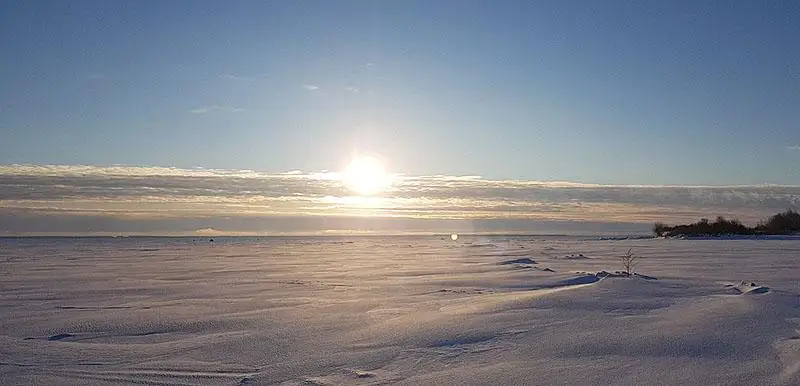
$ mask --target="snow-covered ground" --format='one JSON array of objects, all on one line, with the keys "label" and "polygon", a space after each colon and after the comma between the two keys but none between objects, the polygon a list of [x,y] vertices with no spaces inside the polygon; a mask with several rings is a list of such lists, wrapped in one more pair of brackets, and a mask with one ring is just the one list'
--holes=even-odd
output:
[{"label": "snow-covered ground", "polygon": [[[721,384],[800,385],[800,240],[729,240],[603,239],[583,237],[470,237],[453,240],[437,237],[292,238],[280,239],[157,239],[0,239],[0,381],[4,384],[122,384],[126,383],[251,385],[474,384],[501,385],[598,384],[652,385],[659,384]],[[640,257],[636,271],[649,277],[627,278],[599,275],[595,272],[621,270],[619,256],[629,250]]]}]

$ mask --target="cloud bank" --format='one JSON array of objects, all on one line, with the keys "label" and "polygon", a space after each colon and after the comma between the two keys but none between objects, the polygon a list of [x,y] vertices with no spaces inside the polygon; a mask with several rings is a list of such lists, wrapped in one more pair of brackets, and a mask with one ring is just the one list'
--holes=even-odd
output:
[{"label": "cloud bank", "polygon": [[722,215],[753,223],[779,211],[790,209],[800,210],[800,186],[628,186],[513,180],[494,180],[473,176],[394,176],[392,186],[379,197],[356,196],[346,188],[336,172],[306,172],[266,173],[248,170],[187,169],[158,167],[33,165],[0,165],[0,234],[193,234],[197,233],[268,234],[375,232],[388,233],[453,231],[470,232],[568,232],[579,228],[618,231],[647,230],[653,221],[675,223]]}]

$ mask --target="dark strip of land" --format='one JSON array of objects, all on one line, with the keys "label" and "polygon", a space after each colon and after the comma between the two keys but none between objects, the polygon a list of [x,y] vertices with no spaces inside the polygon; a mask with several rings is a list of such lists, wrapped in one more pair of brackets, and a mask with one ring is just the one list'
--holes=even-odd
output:
[{"label": "dark strip of land", "polygon": [[653,227],[654,234],[659,237],[690,236],[746,235],[788,235],[800,233],[800,214],[792,210],[791,210],[774,215],[765,222],[760,223],[753,227],[749,227],[743,224],[736,219],[728,220],[720,216],[714,222],[704,219],[694,223],[686,225],[676,225],[672,226],[661,223],[655,223]]}]

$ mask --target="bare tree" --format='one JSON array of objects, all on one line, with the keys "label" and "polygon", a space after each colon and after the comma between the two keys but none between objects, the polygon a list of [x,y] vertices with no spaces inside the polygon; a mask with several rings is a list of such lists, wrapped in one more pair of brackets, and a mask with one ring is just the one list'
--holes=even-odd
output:
[{"label": "bare tree", "polygon": [[632,276],[634,273],[634,269],[637,263],[638,257],[632,253],[632,248],[627,251],[628,252],[621,257],[621,261],[623,265],[624,271],[628,276]]}]

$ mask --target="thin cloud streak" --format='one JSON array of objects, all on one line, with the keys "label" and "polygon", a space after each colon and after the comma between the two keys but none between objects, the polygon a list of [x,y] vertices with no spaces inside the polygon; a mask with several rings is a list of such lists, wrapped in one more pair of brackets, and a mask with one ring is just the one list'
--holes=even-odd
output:
[{"label": "thin cloud streak", "polygon": [[227,107],[216,105],[211,105],[209,106],[204,106],[189,110],[190,113],[195,114],[204,114],[214,112],[239,113],[245,111],[243,108],[235,107]]},{"label": "thin cloud streak", "polygon": [[230,73],[222,73],[221,75],[220,73],[220,78],[224,80],[235,81],[247,82],[256,80],[256,77],[238,75]]},{"label": "thin cloud streak", "polygon": [[219,109],[219,107],[217,106],[205,106],[201,107],[197,107],[199,108],[189,110],[190,113],[195,114],[204,114]]}]

